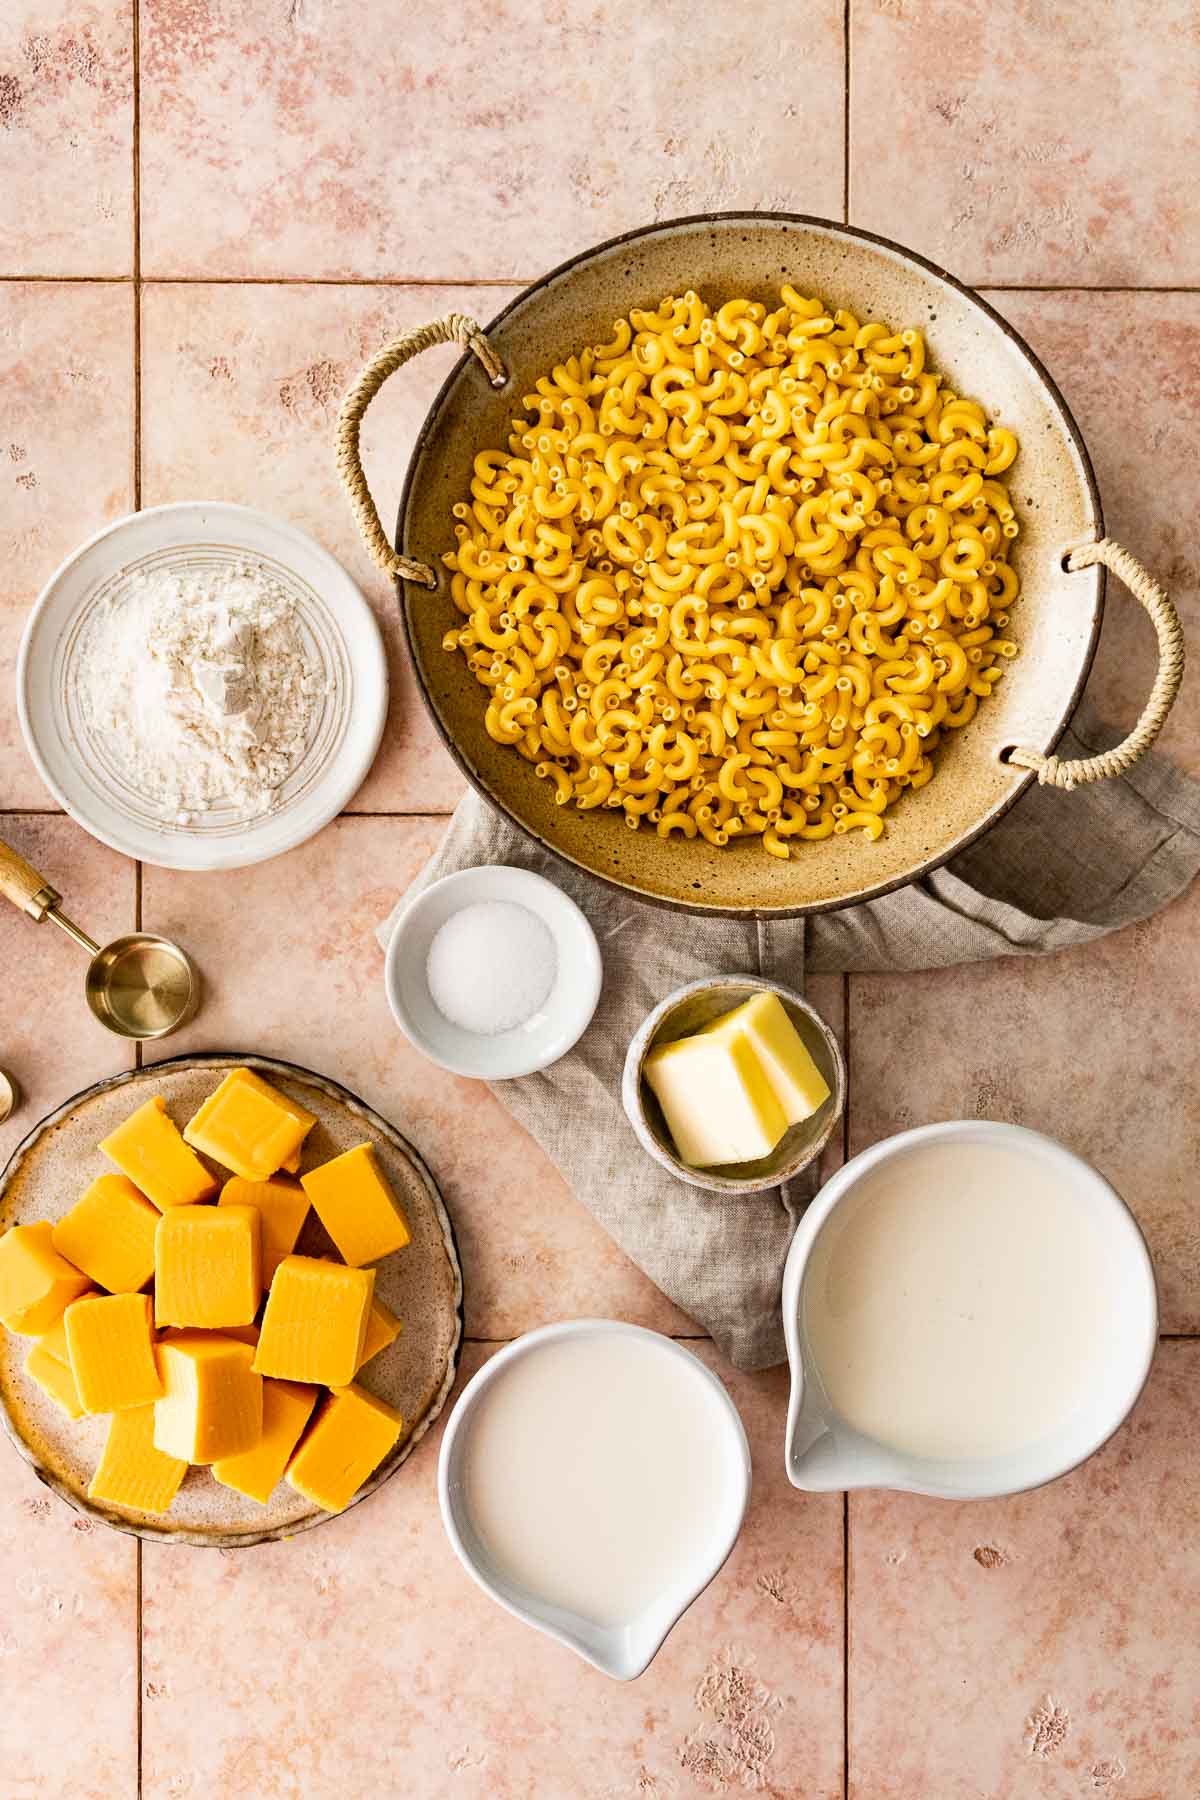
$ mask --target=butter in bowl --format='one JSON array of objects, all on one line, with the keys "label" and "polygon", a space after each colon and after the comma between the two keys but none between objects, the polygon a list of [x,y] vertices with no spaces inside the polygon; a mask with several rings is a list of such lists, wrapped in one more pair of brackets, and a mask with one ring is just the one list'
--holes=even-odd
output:
[{"label": "butter in bowl", "polygon": [[725,1193],[746,1194],[762,1191],[794,1177],[820,1154],[844,1108],[845,1079],[841,1052],[833,1032],[802,996],[761,977],[725,974],[689,984],[669,996],[646,1018],[631,1042],[625,1063],[622,1102],[640,1143],[651,1156],[687,1184]]}]

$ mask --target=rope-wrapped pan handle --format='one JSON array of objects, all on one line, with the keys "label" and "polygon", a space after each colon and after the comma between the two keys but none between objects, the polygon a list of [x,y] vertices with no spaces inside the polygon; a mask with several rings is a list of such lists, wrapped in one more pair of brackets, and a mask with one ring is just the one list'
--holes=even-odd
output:
[{"label": "rope-wrapped pan handle", "polygon": [[362,464],[360,445],[361,426],[368,406],[389,377],[419,353],[438,343],[456,342],[473,351],[494,386],[502,386],[508,376],[503,364],[474,319],[456,312],[415,329],[387,343],[371,358],[343,399],[336,426],[335,449],[339,474],[368,550],[379,567],[393,577],[437,586],[437,575],[428,565],[397,553],[380,521]]},{"label": "rope-wrapped pan handle", "polygon": [[1136,725],[1123,741],[1110,750],[1085,759],[1065,760],[1028,748],[1015,748],[1008,754],[1010,764],[1037,772],[1039,783],[1069,790],[1081,784],[1121,775],[1139,760],[1158,737],[1179,692],[1185,667],[1184,633],[1176,609],[1164,590],[1132,553],[1107,537],[1076,549],[1067,557],[1066,566],[1072,572],[1099,563],[1116,575],[1144,608],[1153,623],[1158,642],[1158,669],[1149,699]]}]

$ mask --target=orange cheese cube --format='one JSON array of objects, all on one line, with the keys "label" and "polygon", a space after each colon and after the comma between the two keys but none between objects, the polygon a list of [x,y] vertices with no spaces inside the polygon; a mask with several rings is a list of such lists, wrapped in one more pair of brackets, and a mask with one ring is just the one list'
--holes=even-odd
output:
[{"label": "orange cheese cube", "polygon": [[287,1468],[287,1482],[299,1493],[327,1512],[341,1511],[400,1438],[404,1422],[400,1413],[356,1384],[334,1390]]},{"label": "orange cheese cube", "polygon": [[188,1469],[187,1461],[162,1452],[153,1442],[155,1406],[147,1405],[113,1413],[103,1453],[88,1490],[89,1498],[112,1505],[148,1513],[165,1513],[169,1509]]},{"label": "orange cheese cube", "polygon": [[312,1386],[269,1379],[263,1381],[263,1418],[261,1439],[256,1446],[237,1455],[214,1462],[211,1473],[221,1484],[265,1504],[283,1476],[292,1453],[317,1400],[319,1390]]},{"label": "orange cheese cube", "polygon": [[184,1128],[185,1140],[247,1180],[261,1181],[276,1173],[284,1162],[297,1154],[316,1117],[250,1070],[238,1067],[229,1073]]},{"label": "orange cheese cube", "polygon": [[241,1326],[222,1327],[221,1335],[233,1338],[243,1343],[256,1347],[259,1340],[259,1327],[255,1324]]},{"label": "orange cheese cube", "polygon": [[252,1324],[261,1298],[259,1212],[250,1206],[191,1206],[171,1209],[160,1217],[156,1237],[155,1276],[155,1316],[157,1324],[213,1329]]},{"label": "orange cheese cube", "polygon": [[164,1337],[157,1346],[164,1392],[155,1405],[154,1442],[159,1450],[192,1463],[210,1463],[250,1450],[261,1438],[263,1421],[263,1383],[252,1367],[254,1347],[215,1332],[187,1331]]},{"label": "orange cheese cube", "polygon": [[47,1221],[11,1227],[0,1239],[0,1320],[9,1330],[32,1336],[41,1336],[59,1321],[66,1306],[90,1287],[89,1279],[54,1249],[53,1228]]},{"label": "orange cheese cube", "polygon": [[155,1356],[150,1296],[141,1293],[97,1296],[75,1300],[65,1313],[65,1332],[71,1366],[81,1404],[87,1413],[113,1412],[150,1403],[163,1392]]},{"label": "orange cheese cube", "polygon": [[279,1263],[292,1252],[309,1209],[309,1200],[299,1183],[275,1176],[263,1181],[252,1181],[236,1176],[227,1181],[220,1194],[218,1205],[248,1205],[257,1208],[261,1221],[262,1277],[264,1286],[269,1286]]},{"label": "orange cheese cube", "polygon": [[84,1410],[80,1401],[70,1362],[54,1354],[47,1346],[47,1340],[43,1338],[36,1341],[24,1362],[24,1370],[71,1420],[81,1418]]},{"label": "orange cheese cube", "polygon": [[374,1286],[374,1271],[349,1268],[330,1261],[293,1255],[284,1259],[274,1277],[262,1320],[254,1367],[263,1375],[322,1385],[343,1385],[352,1379],[362,1355]]},{"label": "orange cheese cube", "polygon": [[207,1200],[216,1192],[217,1182],[185,1142],[167,1113],[164,1099],[157,1095],[143,1104],[98,1146],[160,1210]]},{"label": "orange cheese cube", "polygon": [[94,1283],[110,1292],[135,1292],[143,1287],[154,1273],[154,1244],[159,1212],[125,1175],[105,1174],[94,1180],[74,1207],[53,1228],[54,1247],[88,1275]]},{"label": "orange cheese cube", "polygon": [[359,1369],[395,1340],[402,1330],[402,1322],[381,1300],[373,1296],[368,1321],[366,1336],[359,1363]]},{"label": "orange cheese cube", "polygon": [[302,1185],[331,1239],[348,1266],[363,1266],[409,1244],[411,1236],[407,1221],[379,1165],[372,1145],[366,1142],[302,1175]]}]

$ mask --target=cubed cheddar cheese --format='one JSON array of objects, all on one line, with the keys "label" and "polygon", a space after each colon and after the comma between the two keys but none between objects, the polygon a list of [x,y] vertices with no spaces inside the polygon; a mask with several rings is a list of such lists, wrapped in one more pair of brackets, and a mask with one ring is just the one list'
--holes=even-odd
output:
[{"label": "cubed cheddar cheese", "polygon": [[135,1292],[144,1287],[154,1273],[155,1233],[160,1214],[127,1176],[116,1174],[105,1174],[93,1181],[73,1208],[52,1228],[55,1248],[100,1287],[112,1293]]},{"label": "cubed cheddar cheese", "polygon": [[9,1330],[32,1336],[41,1336],[59,1321],[66,1306],[90,1287],[89,1278],[54,1249],[52,1225],[46,1221],[31,1224],[12,1226],[0,1239],[0,1320]]},{"label": "cubed cheddar cheese", "polygon": [[263,1421],[263,1382],[252,1367],[254,1347],[218,1333],[185,1330],[160,1339],[158,1349],[163,1392],[155,1407],[154,1440],[157,1449],[191,1463],[210,1463],[251,1450],[261,1438]]},{"label": "cubed cheddar cheese", "polygon": [[163,1392],[156,1360],[149,1295],[139,1293],[96,1296],[74,1300],[65,1313],[65,1335],[80,1402],[87,1413],[114,1412],[148,1404]]},{"label": "cubed cheddar cheese", "polygon": [[380,1168],[372,1144],[360,1145],[300,1176],[302,1185],[321,1221],[345,1262],[351,1266],[363,1266],[407,1245],[411,1234],[404,1214]]},{"label": "cubed cheddar cheese", "polygon": [[349,1384],[357,1370],[364,1345],[374,1286],[374,1271],[346,1267],[327,1260],[292,1255],[284,1259],[275,1275],[264,1311],[254,1367],[262,1374],[288,1380],[334,1386]]},{"label": "cubed cheddar cheese", "polygon": [[282,1479],[295,1447],[316,1403],[318,1392],[316,1387],[266,1378],[263,1382],[263,1408],[262,1435],[257,1445],[234,1456],[213,1462],[211,1473],[218,1482],[263,1504],[267,1503],[275,1487]]},{"label": "cubed cheddar cheese", "polygon": [[193,1150],[189,1148],[166,1111],[165,1101],[160,1095],[147,1100],[98,1146],[135,1185],[163,1212],[173,1206],[197,1203],[211,1198],[219,1185]]},{"label": "cubed cheddar cheese", "polygon": [[279,1263],[292,1252],[309,1209],[309,1200],[303,1189],[296,1181],[274,1176],[262,1181],[251,1181],[236,1175],[224,1184],[217,1205],[250,1205],[259,1211],[261,1223],[262,1279],[264,1286],[269,1286]]},{"label": "cubed cheddar cheese", "polygon": [[187,1461],[162,1452],[154,1443],[155,1406],[147,1405],[112,1414],[103,1454],[88,1489],[89,1498],[124,1509],[159,1514],[168,1511],[188,1469]]},{"label": "cubed cheddar cheese", "polygon": [[70,1420],[78,1420],[84,1412],[69,1360],[54,1354],[44,1338],[36,1341],[23,1364],[25,1372],[61,1410]]},{"label": "cubed cheddar cheese", "polygon": [[[24,1363],[25,1371],[70,1419],[76,1420],[85,1414],[71,1366],[64,1315],[37,1341]],[[79,1298],[89,1297],[92,1290]]]},{"label": "cubed cheddar cheese", "polygon": [[396,1443],[403,1430],[402,1414],[355,1384],[333,1390],[288,1466],[287,1481],[297,1492],[327,1512],[342,1511]]},{"label": "cubed cheddar cheese", "polygon": [[277,1172],[284,1163],[297,1155],[308,1132],[316,1121],[313,1115],[249,1069],[232,1069],[184,1128],[185,1140],[248,1181],[263,1181]]},{"label": "cubed cheddar cheese", "polygon": [[255,1324],[241,1326],[228,1326],[222,1328],[221,1335],[231,1337],[243,1343],[256,1347],[259,1340],[259,1327]]},{"label": "cubed cheddar cheese", "polygon": [[157,1228],[155,1268],[155,1316],[157,1324],[211,1329],[252,1324],[261,1298],[260,1215],[253,1206],[194,1206],[174,1208],[162,1214]]},{"label": "cubed cheddar cheese", "polygon": [[402,1322],[381,1300],[373,1296],[368,1321],[366,1336],[359,1363],[360,1369],[370,1360],[393,1342],[399,1335],[402,1329]]}]

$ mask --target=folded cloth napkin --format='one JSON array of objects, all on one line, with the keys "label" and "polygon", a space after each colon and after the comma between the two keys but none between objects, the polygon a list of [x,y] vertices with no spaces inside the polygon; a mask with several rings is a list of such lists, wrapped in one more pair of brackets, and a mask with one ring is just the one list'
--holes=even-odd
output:
[{"label": "folded cloth napkin", "polygon": [[[620,1105],[621,1076],[628,1042],[644,1017],[672,989],[709,974],[752,971],[800,989],[805,972],[916,970],[1003,956],[1040,954],[1079,945],[1147,916],[1182,893],[1200,867],[1200,785],[1151,754],[1124,776],[1064,792],[1035,786],[991,831],[943,868],[899,891],[844,911],[780,922],[681,915],[635,900],[551,857],[470,792],[456,811],[443,843],[377,934],[385,945],[403,905],[432,881],[469,865],[504,863],[538,870],[572,895],[594,925],[604,961],[604,986],[596,1017],[573,1051],[547,1071],[495,1085],[495,1093],[550,1157],[597,1219],[657,1286],[703,1327],[736,1366],[756,1370],[784,1359],[779,1302],[783,1264],[795,1225],[813,1190],[808,1176],[752,1199],[726,1197],[682,1184],[651,1160],[638,1143]],[[1117,741],[1080,710],[1058,751],[1069,758],[1093,754]]]}]

